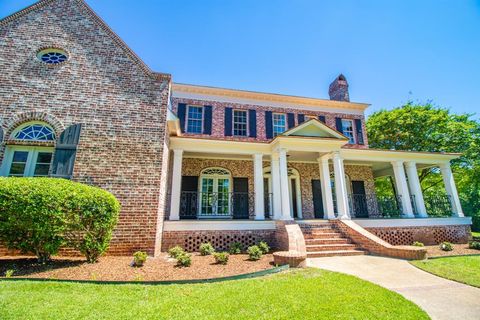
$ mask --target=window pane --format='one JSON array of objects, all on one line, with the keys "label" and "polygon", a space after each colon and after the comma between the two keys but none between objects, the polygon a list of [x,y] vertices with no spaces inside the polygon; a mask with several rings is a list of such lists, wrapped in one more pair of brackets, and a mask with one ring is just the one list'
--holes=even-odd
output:
[{"label": "window pane", "polygon": [[233,134],[236,136],[247,136],[247,111],[239,110],[234,110],[233,115]]},{"label": "window pane", "polygon": [[351,120],[346,120],[342,119],[342,130],[344,135],[349,138],[349,143],[351,144],[355,144],[354,131],[353,125],[353,121]]},{"label": "window pane", "polygon": [[34,176],[47,176],[49,171],[50,165],[51,164],[37,164],[35,168]]},{"label": "window pane", "polygon": [[203,107],[190,106],[188,107],[187,124],[187,132],[190,133],[202,133]]},{"label": "window pane", "polygon": [[273,114],[273,135],[276,136],[282,133],[286,130],[286,123],[285,114]]},{"label": "window pane", "polygon": [[22,176],[24,175],[26,163],[12,163],[9,175],[12,176]]},{"label": "window pane", "polygon": [[37,163],[37,164],[40,163],[46,164],[50,164],[52,157],[52,153],[48,152],[40,152],[39,154],[38,152]]},{"label": "window pane", "polygon": [[14,153],[12,162],[26,162],[28,157],[28,153],[30,152],[24,151],[15,151]]}]

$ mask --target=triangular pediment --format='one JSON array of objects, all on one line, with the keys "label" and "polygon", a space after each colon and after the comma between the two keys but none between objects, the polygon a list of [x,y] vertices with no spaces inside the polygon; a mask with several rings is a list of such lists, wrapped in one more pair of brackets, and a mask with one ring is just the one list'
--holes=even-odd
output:
[{"label": "triangular pediment", "polygon": [[288,136],[311,137],[325,138],[347,140],[349,139],[339,132],[329,127],[321,121],[315,119],[311,119],[283,133],[282,136]]}]

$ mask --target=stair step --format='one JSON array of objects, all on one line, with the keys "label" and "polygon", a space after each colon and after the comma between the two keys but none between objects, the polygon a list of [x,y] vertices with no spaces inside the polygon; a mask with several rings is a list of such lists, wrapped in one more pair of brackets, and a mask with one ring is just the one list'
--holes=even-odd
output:
[{"label": "stair step", "polygon": [[307,258],[327,257],[336,256],[346,256],[365,255],[366,253],[367,252],[360,250],[334,250],[330,251],[325,251],[311,252],[307,252]]},{"label": "stair step", "polygon": [[349,250],[353,250],[357,248],[358,248],[358,246],[354,244],[322,244],[318,245],[306,245],[306,248],[307,252],[311,252],[330,251]]},{"label": "stair step", "polygon": [[320,239],[339,238],[344,238],[342,234],[338,233],[331,233],[313,234],[308,234],[304,233],[304,238],[307,239]]},{"label": "stair step", "polygon": [[339,233],[338,231],[332,228],[325,228],[323,229],[318,229],[302,231],[305,234],[316,234],[333,233]]},{"label": "stair step", "polygon": [[312,245],[331,244],[350,244],[351,242],[351,240],[344,238],[336,237],[338,238],[318,238],[310,239],[306,238],[305,241],[306,245]]}]

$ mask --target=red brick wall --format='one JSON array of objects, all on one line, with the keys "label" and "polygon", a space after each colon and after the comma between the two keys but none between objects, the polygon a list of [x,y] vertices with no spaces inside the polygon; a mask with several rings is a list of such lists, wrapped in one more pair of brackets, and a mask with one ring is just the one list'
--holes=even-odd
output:
[{"label": "red brick wall", "polygon": [[454,243],[468,243],[470,236],[470,225],[453,225],[451,226],[442,226],[420,227],[410,227],[364,228],[373,234],[393,245],[411,245],[416,241],[424,243],[426,245],[434,245],[446,241]]},{"label": "red brick wall", "polygon": [[[183,103],[197,105],[208,105],[212,106],[212,135],[196,134],[184,134],[187,136],[191,135],[191,136],[230,140],[251,141],[259,141],[264,142],[269,140],[266,138],[265,111],[269,111],[285,113],[295,113],[295,125],[298,125],[298,114],[313,115],[318,116],[322,115],[326,117],[326,124],[336,130],[335,119],[337,117],[348,119],[361,119],[365,145],[347,145],[348,148],[368,148],[368,142],[365,125],[365,119],[363,115],[354,115],[341,113],[318,112],[307,110],[302,110],[290,108],[269,107],[265,106],[247,104],[231,103],[203,100],[198,100],[179,98],[172,98],[172,109],[176,112],[178,107],[178,103]],[[225,124],[224,126],[225,107],[229,107],[244,110],[253,109],[257,110],[257,138],[243,137],[229,137],[224,136]]]},{"label": "red brick wall", "polygon": [[[76,0],[58,0],[42,6],[14,20],[8,19],[0,22],[0,124],[8,134],[13,121],[25,114],[39,113],[56,128],[77,123],[83,124],[73,177],[74,181],[87,182],[112,192],[122,204],[120,219],[111,244],[110,254],[129,254],[137,249],[153,253],[157,238],[158,221],[163,221],[162,171],[164,163],[168,158],[163,152],[168,91],[170,79],[168,75],[153,74],[140,63],[132,53],[121,47],[120,41],[109,33],[82,3]],[[69,52],[69,61],[60,65],[45,65],[35,57],[39,49],[52,46],[59,47]],[[0,162],[6,147],[2,145],[0,149]],[[24,120],[40,120],[34,116]]]}]

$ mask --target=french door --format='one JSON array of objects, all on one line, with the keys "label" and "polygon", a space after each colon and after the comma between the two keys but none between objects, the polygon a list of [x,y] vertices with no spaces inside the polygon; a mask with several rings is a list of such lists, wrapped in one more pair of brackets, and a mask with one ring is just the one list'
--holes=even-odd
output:
[{"label": "french door", "polygon": [[200,217],[224,217],[230,215],[230,193],[231,185],[230,178],[224,177],[202,177],[200,183]]},{"label": "french door", "polygon": [[27,177],[35,177],[48,176],[48,175],[53,154],[53,148],[41,147],[7,146],[6,152],[2,169],[0,175],[6,176]]}]

